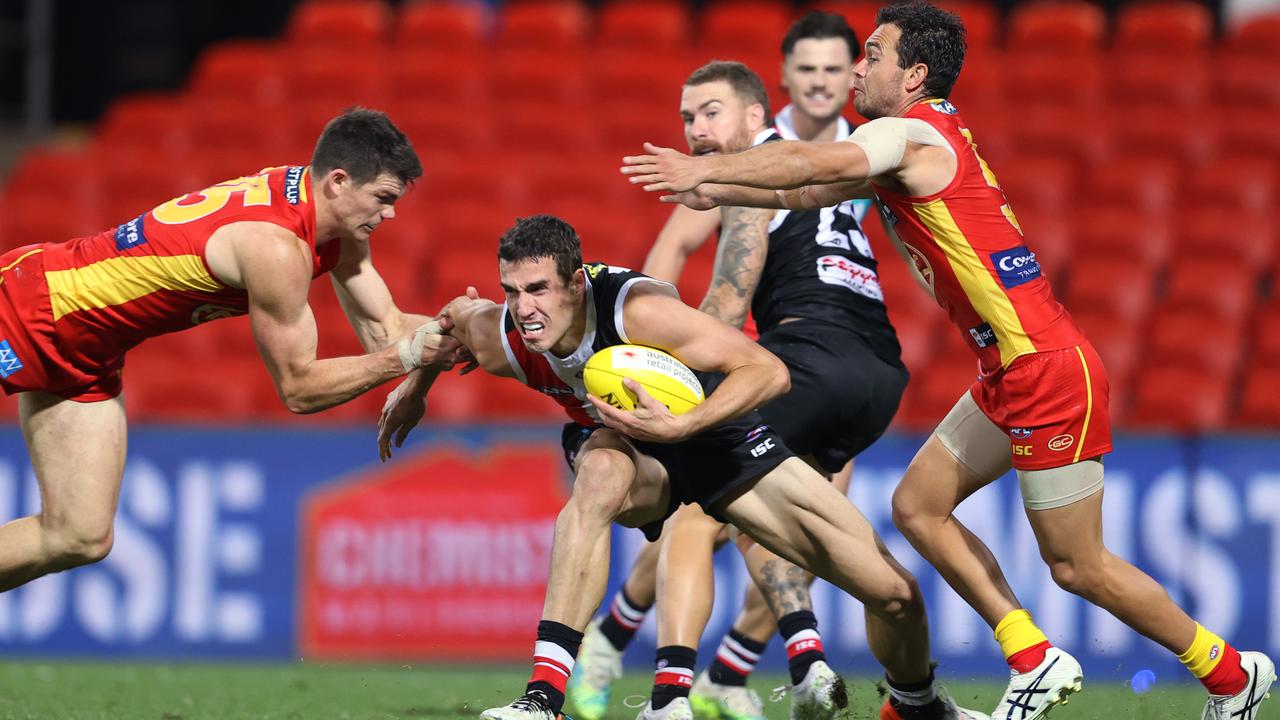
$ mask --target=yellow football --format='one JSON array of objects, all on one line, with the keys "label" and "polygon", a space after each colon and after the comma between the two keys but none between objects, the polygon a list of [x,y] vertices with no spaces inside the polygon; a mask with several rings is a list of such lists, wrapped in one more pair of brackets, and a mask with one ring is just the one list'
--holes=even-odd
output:
[{"label": "yellow football", "polygon": [[623,378],[629,378],[639,383],[654,398],[665,405],[675,415],[683,414],[704,400],[704,391],[698,379],[690,369],[670,354],[653,348],[635,345],[615,345],[597,352],[587,362],[583,371],[583,381],[587,391],[614,407],[629,411],[635,408],[636,396],[623,385]]}]

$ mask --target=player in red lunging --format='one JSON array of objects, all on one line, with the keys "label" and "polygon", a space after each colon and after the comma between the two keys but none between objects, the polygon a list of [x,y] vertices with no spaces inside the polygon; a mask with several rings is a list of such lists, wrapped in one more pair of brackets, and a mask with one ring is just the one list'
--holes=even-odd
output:
[{"label": "player in red lunging", "polygon": [[[294,413],[316,412],[344,402],[384,382],[419,367],[451,366],[457,343],[429,325],[430,318],[400,312],[370,261],[369,239],[376,226],[394,216],[394,204],[422,169],[409,140],[382,113],[356,108],[329,122],[317,143],[311,165],[273,168],[177,198],[95,236],[22,247],[0,255],[0,385],[7,394],[19,393],[20,421],[42,497],[41,513],[0,525],[0,592],[44,575],[103,559],[111,549],[113,519],[125,460],[126,420],[120,394],[125,352],[148,337],[190,328],[207,320],[248,313],[259,348],[281,398]],[[343,305],[368,355],[323,359],[316,358],[317,330],[306,296],[312,279],[330,272]]]},{"label": "player in red lunging", "polygon": [[1101,456],[1111,450],[1107,378],[1097,355],[1053,294],[994,175],[977,152],[972,135],[954,106],[945,100],[959,74],[965,51],[963,26],[956,17],[919,0],[882,8],[854,77],[855,107],[872,121],[858,128],[846,143],[777,142],[738,154],[692,158],[672,150],[646,146],[647,155],[627,158],[624,171],[648,190],[674,192],[663,199],[699,208],[728,205],[810,209],[872,192],[901,250],[978,355],[980,375],[914,458],[893,499],[895,524],[990,625],[1011,667],[1011,682],[992,716],[998,720],[1035,720],[1082,687],[1082,672],[1076,660],[1050,643],[1014,595],[990,551],[951,514],[959,502],[1013,468],[1017,470],[1026,511],[1043,556],[1059,586],[1099,606],[1174,653],[1205,686],[1210,695],[1203,714],[1204,720],[1253,720],[1275,677],[1274,663],[1260,652],[1241,653],[1191,619],[1154,580],[1104,547],[1101,528],[1103,472]]}]

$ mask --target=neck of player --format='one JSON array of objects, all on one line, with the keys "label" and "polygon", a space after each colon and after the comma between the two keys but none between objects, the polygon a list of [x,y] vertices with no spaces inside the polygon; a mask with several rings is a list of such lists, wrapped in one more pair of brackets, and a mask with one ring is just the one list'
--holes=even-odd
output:
[{"label": "neck of player", "polygon": [[793,105],[793,110],[791,114],[792,125],[797,136],[800,140],[808,142],[832,142],[836,140],[840,115],[835,115],[829,118],[815,118],[801,111],[798,106]]}]

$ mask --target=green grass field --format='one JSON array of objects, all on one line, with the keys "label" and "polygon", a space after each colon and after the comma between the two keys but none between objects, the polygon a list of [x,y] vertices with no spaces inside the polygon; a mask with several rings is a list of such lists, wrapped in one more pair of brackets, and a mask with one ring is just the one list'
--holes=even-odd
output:
[{"label": "green grass field", "polygon": [[[218,719],[309,720],[316,718],[384,720],[426,718],[475,718],[482,709],[510,702],[523,687],[528,670],[509,666],[500,668],[378,665],[246,665],[29,662],[0,664],[0,720],[191,720]],[[1198,685],[1165,684],[1140,697],[1123,686],[1096,684],[1051,715],[1052,720],[1196,720],[1204,702]],[[626,708],[644,703],[650,676],[633,672],[618,684],[611,720],[631,720],[639,710]],[[877,719],[880,702],[873,680],[852,679],[848,720]],[[987,712],[993,707],[1003,686],[955,682],[948,687],[960,702]],[[770,689],[784,685],[785,678],[780,675],[758,675],[752,683],[768,701]],[[770,720],[787,719],[789,698],[767,703]],[[1280,718],[1280,704],[1264,710],[1263,718]]]}]

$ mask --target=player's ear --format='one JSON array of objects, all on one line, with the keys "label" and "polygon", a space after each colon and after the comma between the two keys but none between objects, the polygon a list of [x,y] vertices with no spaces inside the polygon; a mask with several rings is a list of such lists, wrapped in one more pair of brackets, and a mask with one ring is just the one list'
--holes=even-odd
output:
[{"label": "player's ear", "polygon": [[340,168],[334,168],[327,173],[324,179],[326,187],[329,187],[336,191],[344,188],[351,183],[351,176],[344,170]]},{"label": "player's ear", "polygon": [[916,63],[906,70],[904,74],[904,80],[906,85],[905,90],[909,93],[914,93],[922,88],[927,78],[929,71],[927,65],[920,63]]},{"label": "player's ear", "polygon": [[585,272],[583,268],[580,267],[575,270],[571,278],[571,285],[572,291],[576,294],[580,294],[585,292]]},{"label": "player's ear", "polygon": [[765,125],[765,113],[763,105],[759,103],[755,103],[747,106],[747,111],[750,127],[757,128],[763,128]]}]

